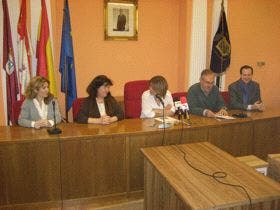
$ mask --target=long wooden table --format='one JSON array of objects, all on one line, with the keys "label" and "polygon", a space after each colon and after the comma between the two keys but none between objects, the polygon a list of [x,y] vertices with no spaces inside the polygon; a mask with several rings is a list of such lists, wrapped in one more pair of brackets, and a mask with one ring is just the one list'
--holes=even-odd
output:
[{"label": "long wooden table", "polygon": [[88,197],[98,198],[103,196],[122,195],[127,196],[136,192],[143,192],[143,179],[144,175],[143,166],[143,157],[140,151],[141,148],[154,146],[207,141],[219,147],[234,156],[240,156],[254,154],[265,159],[268,153],[280,153],[280,113],[277,109],[266,111],[262,113],[250,113],[250,118],[221,121],[191,115],[191,127],[179,124],[165,130],[158,129],[153,119],[128,119],[109,125],[84,125],[72,123],[67,124],[63,123],[59,125],[63,132],[59,135],[51,136],[43,129],[38,130],[19,127],[0,127],[0,206],[25,203],[55,201]]},{"label": "long wooden table", "polygon": [[[262,175],[240,161],[209,143],[205,142],[201,143],[154,147],[141,149],[145,157],[144,163],[145,177],[144,191],[145,193],[144,201],[146,210],[162,209],[175,210],[222,209],[247,209],[280,210],[280,184]],[[228,176],[222,178],[218,178],[214,179],[211,175],[218,171],[223,172]],[[239,187],[235,187],[219,183],[221,182],[228,184],[241,186],[246,190],[249,196],[246,195],[246,192]],[[199,170],[209,175],[202,174]],[[218,176],[223,175],[219,172]]]}]

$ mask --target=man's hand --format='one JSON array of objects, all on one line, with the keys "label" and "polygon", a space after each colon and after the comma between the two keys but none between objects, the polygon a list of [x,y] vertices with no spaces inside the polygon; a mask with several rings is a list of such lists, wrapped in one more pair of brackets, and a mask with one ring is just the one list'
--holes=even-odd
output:
[{"label": "man's hand", "polygon": [[210,110],[207,109],[205,115],[205,116],[213,118],[214,116],[215,118],[215,113]]},{"label": "man's hand", "polygon": [[227,116],[228,114],[228,112],[223,108],[218,112],[215,114],[218,115]]},{"label": "man's hand", "polygon": [[258,102],[255,102],[252,106],[253,109],[261,111],[264,111],[264,104],[260,101],[256,101]]}]

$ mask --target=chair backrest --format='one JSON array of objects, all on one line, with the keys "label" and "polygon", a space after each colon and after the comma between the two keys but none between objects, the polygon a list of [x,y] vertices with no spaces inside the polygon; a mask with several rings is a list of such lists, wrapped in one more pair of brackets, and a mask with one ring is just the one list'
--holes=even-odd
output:
[{"label": "chair backrest", "polygon": [[187,97],[187,92],[174,92],[176,93],[172,93],[173,102],[174,101],[180,100],[180,97],[184,97],[183,96]]},{"label": "chair backrest", "polygon": [[20,101],[16,101],[13,105],[13,112],[11,114],[11,119],[12,117],[11,121],[13,122],[17,122],[15,123],[18,124],[18,119],[21,111],[21,107],[24,100],[18,100]]},{"label": "chair backrest", "polygon": [[78,98],[74,100],[72,106],[73,120],[75,120],[78,114],[79,110],[81,106],[84,101],[85,98]]},{"label": "chair backrest", "polygon": [[124,97],[125,117],[127,118],[139,118],[141,113],[141,99],[143,92],[149,89],[149,81],[147,80],[139,80],[135,81],[131,81],[126,83],[124,87]]},{"label": "chair backrest", "polygon": [[230,98],[229,93],[228,91],[221,91],[220,93],[222,96],[224,100],[226,106],[228,106],[230,102]]}]

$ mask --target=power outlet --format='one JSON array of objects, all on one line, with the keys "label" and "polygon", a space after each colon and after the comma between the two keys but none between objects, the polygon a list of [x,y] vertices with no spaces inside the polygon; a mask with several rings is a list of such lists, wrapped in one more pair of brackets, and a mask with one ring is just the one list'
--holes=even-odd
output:
[{"label": "power outlet", "polygon": [[257,65],[258,67],[262,67],[266,65],[265,61],[257,61]]}]

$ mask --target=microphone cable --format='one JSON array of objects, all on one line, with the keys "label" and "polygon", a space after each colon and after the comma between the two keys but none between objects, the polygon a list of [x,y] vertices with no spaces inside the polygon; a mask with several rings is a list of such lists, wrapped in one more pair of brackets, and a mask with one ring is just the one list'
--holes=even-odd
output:
[{"label": "microphone cable", "polygon": [[[59,157],[59,171],[60,187],[60,192],[61,206],[61,210],[63,210],[64,206],[63,194],[63,190],[62,173],[62,152],[60,136],[58,135],[57,138],[58,143]],[[52,130],[48,130],[49,134],[59,134],[61,133],[61,131],[60,129],[56,127],[56,120],[55,105],[55,101],[52,101],[53,110],[54,114],[54,129]],[[51,131],[55,131],[56,132],[51,132]]]},{"label": "microphone cable", "polygon": [[[187,110],[183,110],[179,109],[178,116],[179,119],[181,123],[181,128],[179,144],[182,144],[184,131],[184,124],[187,124],[187,127],[190,127],[191,125],[189,117]],[[187,122],[183,121],[186,120],[187,120]],[[183,111],[183,113],[180,112]]]},{"label": "microphone cable", "polygon": [[58,139],[59,149],[59,163],[60,167],[59,168],[60,184],[60,192],[61,206],[61,210],[63,210],[64,206],[63,191],[63,186],[62,182],[63,184],[62,177],[62,154],[61,141],[59,135],[58,137],[57,141]]},{"label": "microphone cable", "polygon": [[182,154],[183,152],[183,158],[186,163],[193,169],[206,176],[208,176],[212,178],[219,183],[222,184],[233,187],[241,189],[245,192],[248,199],[249,200],[250,210],[253,210],[252,201],[251,197],[250,196],[245,187],[242,186],[237,184],[226,183],[226,182],[220,180],[225,178],[229,175],[225,172],[221,171],[215,171],[214,173],[210,174],[194,166],[187,160],[186,156],[186,152],[182,150],[179,146],[180,145],[174,145]]},{"label": "microphone cable", "polygon": [[179,144],[182,144],[184,129],[184,123],[181,111],[180,107],[178,110],[178,117],[179,121],[181,124],[181,128],[180,137]]},{"label": "microphone cable", "polygon": [[158,94],[155,95],[155,96],[159,101],[161,104],[163,109],[162,109],[163,125],[163,135],[161,145],[164,146],[166,142],[165,141],[165,131],[166,127],[165,120],[165,109],[164,102],[160,95]]},{"label": "microphone cable", "polygon": [[165,141],[165,128],[166,130],[165,125],[165,111],[164,104],[161,105],[163,105],[163,109],[162,113],[163,117],[163,133],[162,142],[162,146],[164,146],[166,142]]}]

